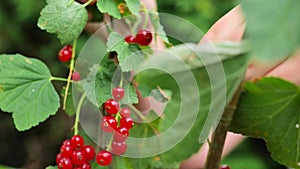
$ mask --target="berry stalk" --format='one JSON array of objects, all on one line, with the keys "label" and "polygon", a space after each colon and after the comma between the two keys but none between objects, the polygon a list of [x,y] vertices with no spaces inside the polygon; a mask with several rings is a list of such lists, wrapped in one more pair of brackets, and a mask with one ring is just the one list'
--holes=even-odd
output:
[{"label": "berry stalk", "polygon": [[78,135],[78,128],[79,120],[80,112],[83,102],[85,98],[85,94],[83,94],[80,99],[77,107],[76,112],[75,120],[73,128],[74,128],[74,135]]},{"label": "berry stalk", "polygon": [[77,40],[76,38],[73,42],[72,55],[70,64],[69,73],[67,80],[67,83],[64,96],[63,105],[63,110],[65,110],[66,106],[66,102],[68,94],[69,88],[71,82],[72,74],[73,73],[75,60],[74,61],[76,48]]},{"label": "berry stalk", "polygon": [[229,130],[232,119],[237,106],[238,101],[240,96],[243,91],[243,83],[241,83],[239,87],[235,93],[232,99],[229,104],[225,109],[223,113],[222,117],[219,123],[219,124],[213,134],[211,143],[209,145],[209,151],[208,155],[206,159],[205,169],[219,169],[220,165],[221,158],[224,145],[227,133],[228,129]]}]

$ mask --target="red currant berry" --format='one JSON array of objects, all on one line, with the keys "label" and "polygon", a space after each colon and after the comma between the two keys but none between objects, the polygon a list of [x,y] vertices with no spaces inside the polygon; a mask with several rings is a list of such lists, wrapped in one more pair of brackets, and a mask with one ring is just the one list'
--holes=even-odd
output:
[{"label": "red currant berry", "polygon": [[117,155],[121,155],[125,153],[127,149],[127,144],[124,142],[119,142],[113,141],[112,144],[111,149],[112,153],[116,154]]},{"label": "red currant berry", "polygon": [[65,140],[62,145],[71,145],[71,141],[68,139],[69,140]]},{"label": "red currant berry", "polygon": [[147,46],[151,43],[152,39],[152,33],[150,31],[146,30],[139,30],[136,36],[136,39],[137,43],[143,46]]},{"label": "red currant berry", "polygon": [[60,160],[58,164],[58,169],[72,169],[73,168],[73,164],[71,160],[68,158],[64,158],[60,159]]},{"label": "red currant berry", "polygon": [[95,155],[95,151],[93,147],[89,145],[87,145],[83,147],[82,150],[84,153],[86,157],[86,161],[87,159],[88,161],[93,159]]},{"label": "red currant berry", "polygon": [[121,118],[120,122],[120,126],[127,128],[129,130],[133,127],[134,123],[133,119],[129,117],[125,118]]},{"label": "red currant berry", "polygon": [[130,44],[136,43],[136,38],[134,36],[130,35],[125,37],[125,41]]},{"label": "red currant berry", "polygon": [[84,155],[83,151],[75,150],[73,153],[71,158],[73,163],[77,165],[82,165],[86,163],[87,161],[85,154]]},{"label": "red currant berry", "polygon": [[71,146],[72,144],[73,148],[81,148],[84,144],[84,139],[79,135],[75,135],[71,138],[70,142],[71,140]]},{"label": "red currant berry", "polygon": [[117,100],[122,100],[124,98],[125,92],[123,88],[121,87],[115,87],[114,89],[113,87],[112,94],[113,98]]},{"label": "red currant berry", "polygon": [[60,152],[63,157],[71,157],[73,152],[73,147],[70,145],[62,145],[60,149]]},{"label": "red currant berry", "polygon": [[126,118],[130,117],[130,109],[125,107],[126,108],[122,108],[120,112],[120,113],[123,118]]},{"label": "red currant berry", "polygon": [[72,46],[68,45],[64,46],[60,51],[59,49],[58,56],[59,60],[62,62],[67,62],[71,60],[72,56]]},{"label": "red currant berry", "polygon": [[114,141],[118,142],[122,142],[126,140],[128,137],[129,133],[127,128],[121,126],[119,127],[118,127],[114,135]]},{"label": "red currant berry", "polygon": [[103,150],[99,152],[96,157],[96,161],[99,165],[104,166],[108,166],[112,161],[112,154],[104,150]]},{"label": "red currant berry", "polygon": [[116,100],[110,99],[108,100],[104,103],[104,107],[107,113],[112,114],[116,114],[119,110],[119,104]]},{"label": "red currant berry", "polygon": [[101,125],[101,129],[106,132],[114,132],[112,131],[116,130],[118,123],[114,117],[110,116],[104,116],[102,119]]},{"label": "red currant berry", "polygon": [[72,74],[72,80],[75,81],[79,81],[80,79],[80,74],[76,71],[75,70]]},{"label": "red currant berry", "polygon": [[58,155],[57,153],[56,160],[56,164],[60,164],[59,163],[62,158],[64,158],[60,152]]},{"label": "red currant berry", "polygon": [[229,169],[231,168],[227,165],[223,165],[218,168],[220,169]]},{"label": "red currant berry", "polygon": [[91,169],[92,168],[90,164],[88,163],[86,163],[82,165],[81,168],[82,169]]}]

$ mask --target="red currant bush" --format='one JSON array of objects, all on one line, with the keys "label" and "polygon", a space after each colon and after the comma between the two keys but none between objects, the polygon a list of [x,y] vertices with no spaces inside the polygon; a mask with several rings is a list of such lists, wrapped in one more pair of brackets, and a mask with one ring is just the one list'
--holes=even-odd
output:
[{"label": "red currant bush", "polygon": [[71,60],[72,56],[72,47],[71,45],[67,45],[65,46],[61,49],[59,50],[58,55],[58,59],[62,62],[67,62]]},{"label": "red currant bush", "polygon": [[118,113],[119,109],[119,104],[116,100],[112,99],[107,100],[104,104],[104,108],[106,112],[110,114],[114,114]]},{"label": "red currant bush", "polygon": [[108,166],[112,161],[112,154],[106,151],[107,150],[103,150],[99,152],[96,157],[96,161],[99,165],[104,166]]},{"label": "red currant bush", "polygon": [[122,100],[124,98],[125,92],[123,88],[121,87],[115,87],[114,89],[113,87],[112,94],[113,98],[116,100]]}]

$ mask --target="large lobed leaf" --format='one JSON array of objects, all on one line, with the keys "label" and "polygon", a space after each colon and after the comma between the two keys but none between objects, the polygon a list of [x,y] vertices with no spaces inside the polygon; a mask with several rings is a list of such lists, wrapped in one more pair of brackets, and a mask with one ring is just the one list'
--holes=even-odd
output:
[{"label": "large lobed leaf", "polygon": [[86,9],[80,4],[78,2],[74,2],[70,5],[68,5],[69,1],[70,0],[48,0],[47,3],[48,3],[42,10],[40,16],[38,20],[38,26],[43,30],[45,30],[50,33],[55,33],[63,44],[69,43],[71,42],[79,36],[84,28],[85,25],[88,17]]},{"label": "large lobed leaf", "polygon": [[[207,137],[209,132],[218,121],[223,110],[218,110],[213,108],[228,103],[242,80],[248,64],[248,58],[244,56],[243,45],[232,43],[225,43],[217,45],[212,48],[208,46],[204,46],[200,47],[195,45],[180,45],[168,50],[168,52],[152,56],[141,66],[150,67],[152,66],[164,68],[164,70],[169,70],[168,75],[165,71],[147,70],[137,75],[136,79],[139,84],[148,86],[154,89],[158,86],[163,89],[172,90],[172,96],[171,100],[166,106],[163,118],[159,124],[158,129],[161,133],[169,132],[167,139],[163,139],[160,143],[164,146],[172,142],[177,139],[177,144],[167,151],[150,159],[145,159],[153,165],[161,164],[160,168],[167,168],[168,164],[174,167],[180,162],[198,151],[202,143],[198,140],[205,141],[203,138]],[[190,70],[197,84],[196,89],[188,78]],[[220,75],[218,69],[219,65],[223,68],[224,80]],[[184,81],[184,87],[178,84],[179,81]],[[180,113],[179,111],[183,105],[186,108]],[[208,70],[212,73],[214,77],[209,77]],[[215,96],[210,95],[214,88]],[[199,107],[193,108],[189,108],[199,104]],[[215,110],[209,114],[209,109]],[[185,129],[188,129],[188,133],[185,133]],[[164,144],[163,141],[171,141]],[[192,113],[196,110],[196,115]],[[202,56],[200,60],[198,56]],[[219,58],[221,62],[217,62]],[[162,135],[158,138],[162,139]],[[173,57],[166,57],[170,55]]]},{"label": "large lobed leaf", "polygon": [[59,97],[50,81],[51,75],[46,65],[40,61],[36,59],[30,59],[18,54],[14,55],[0,55],[0,107],[3,111],[8,112],[12,112],[12,114],[16,128],[20,131],[26,130],[32,127],[37,125],[41,122],[45,121],[50,115],[54,115],[59,107]]},{"label": "large lobed leaf", "polygon": [[232,131],[246,135],[264,139],[273,158],[284,165],[294,168],[300,168],[300,131],[299,127],[300,123],[300,88],[292,83],[276,78],[269,77],[255,82],[256,83],[247,83],[245,86],[245,91],[241,97],[238,107],[235,114],[231,128]]},{"label": "large lobed leaf", "polygon": [[265,61],[269,61],[280,60],[286,57],[294,51],[300,43],[300,18],[299,11],[300,1],[296,0],[287,0],[283,1],[277,0],[276,1],[270,0],[243,0],[242,3],[242,7],[247,23],[246,36],[246,40],[248,40],[250,45],[252,54],[257,57],[257,59]]}]

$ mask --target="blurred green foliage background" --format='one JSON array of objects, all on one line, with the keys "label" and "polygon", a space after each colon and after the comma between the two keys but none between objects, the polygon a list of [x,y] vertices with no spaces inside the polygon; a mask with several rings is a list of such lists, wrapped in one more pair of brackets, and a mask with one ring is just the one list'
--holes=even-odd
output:
[{"label": "blurred green foliage background", "polygon": [[[35,1],[37,0],[11,0],[7,1],[0,1],[0,53],[20,53],[26,56],[39,58],[47,64],[54,76],[67,76],[67,66],[60,63],[57,59],[57,52],[62,46],[56,36],[48,33],[39,29],[36,25],[39,13],[46,3],[45,0]],[[59,150],[59,146],[64,139],[69,138],[72,133],[70,131],[73,122],[73,118],[68,117],[60,110],[55,116],[51,116],[48,120],[41,125],[25,132],[17,132],[13,125],[11,114],[0,112],[0,163],[7,166],[37,169],[54,164],[56,154]],[[187,0],[183,1],[161,0],[158,3],[158,8],[160,12],[173,14],[188,20],[194,24],[203,31],[207,31],[213,23],[238,3],[232,0]],[[275,169],[284,168],[272,160],[263,142],[259,140],[248,139],[222,162],[232,166],[232,169]],[[62,88],[61,83],[54,84],[58,91]],[[85,35],[80,39],[83,44],[88,35]]]}]

